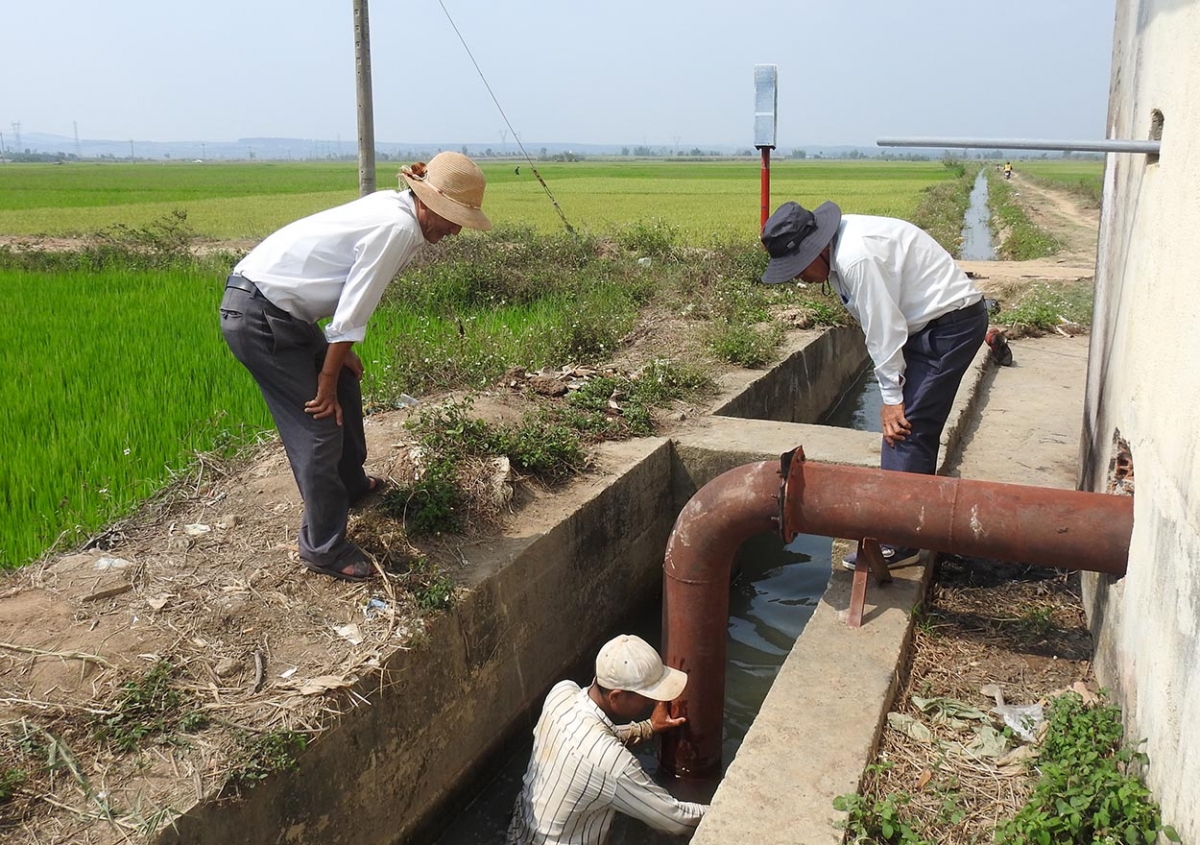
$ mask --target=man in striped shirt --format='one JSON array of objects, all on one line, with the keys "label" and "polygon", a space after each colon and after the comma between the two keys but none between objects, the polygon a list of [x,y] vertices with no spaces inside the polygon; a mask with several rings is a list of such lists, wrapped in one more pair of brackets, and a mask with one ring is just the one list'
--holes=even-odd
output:
[{"label": "man in striped shirt", "polygon": [[[607,840],[615,812],[623,812],[658,830],[675,834],[687,834],[699,824],[707,806],[679,801],[651,779],[627,747],[652,738],[654,734],[682,725],[686,719],[671,717],[666,704],[681,695],[687,681],[686,673],[664,666],[656,650],[638,636],[622,635],[604,645],[596,658],[596,678],[586,690],[571,681],[561,681],[549,692],[535,730],[532,753],[507,836],[507,845],[603,845]],[[649,719],[630,723],[652,709]]]}]

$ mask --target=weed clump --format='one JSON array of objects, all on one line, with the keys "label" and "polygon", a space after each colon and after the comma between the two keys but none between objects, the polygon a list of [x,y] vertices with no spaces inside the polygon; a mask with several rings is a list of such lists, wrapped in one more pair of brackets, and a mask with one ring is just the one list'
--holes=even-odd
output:
[{"label": "weed clump", "polygon": [[454,603],[455,583],[450,576],[438,570],[437,566],[422,556],[413,563],[406,578],[408,591],[412,594],[418,608],[429,611],[446,610]]},{"label": "weed clump", "polygon": [[1030,797],[1014,818],[1001,824],[996,831],[996,840],[1007,845],[1072,845],[1076,843],[1101,843],[1105,845],[1134,845],[1155,843],[1160,833],[1173,843],[1181,840],[1172,826],[1162,824],[1158,805],[1135,773],[1149,765],[1148,756],[1125,744],[1120,708],[1111,704],[1098,703],[1087,707],[1080,695],[1070,692],[1054,699],[1049,708],[1048,727],[1036,764],[1041,776]]},{"label": "weed clump", "polygon": [[714,354],[721,360],[736,364],[748,368],[762,367],[773,359],[782,341],[783,333],[782,327],[774,323],[759,326],[733,321],[722,321],[714,325],[709,334],[709,345]]},{"label": "weed clump", "polygon": [[[1088,706],[1079,694],[1069,691],[1050,702],[1044,733],[1035,759],[1040,778],[1030,795],[1014,816],[997,824],[993,840],[1001,845],[1150,845],[1160,835],[1173,842],[1181,841],[1173,827],[1162,824],[1158,806],[1137,774],[1150,763],[1146,755],[1125,744],[1120,708],[1100,701]],[[848,815],[843,824],[850,842],[901,845],[930,845],[939,840],[935,831],[956,827],[967,815],[952,778],[940,788],[941,806],[936,816],[919,821],[907,808],[914,796],[900,790],[872,797],[852,793],[836,797],[833,806]],[[868,779],[887,772],[891,763],[875,763],[867,768]]]},{"label": "weed clump", "polygon": [[168,660],[160,660],[140,678],[128,681],[121,688],[116,703],[107,714],[99,716],[93,721],[93,735],[96,740],[107,743],[118,752],[129,753],[136,751],[145,740],[162,736],[169,738],[175,731],[194,732],[206,726],[208,720],[198,711],[186,709],[187,702],[181,692],[172,683],[177,667]]},{"label": "weed clump", "polygon": [[1047,332],[1068,323],[1074,328],[1090,327],[1094,295],[1094,286],[1088,282],[1048,284],[1040,282],[1032,285],[1022,293],[1019,300],[1011,306],[1003,306],[994,318],[994,322],[1007,326],[1010,337]]},{"label": "weed clump", "polygon": [[7,803],[25,783],[28,777],[25,771],[17,768],[5,768],[0,770],[0,805]]},{"label": "weed clump", "polygon": [[275,772],[295,770],[299,757],[307,746],[307,739],[303,734],[293,731],[280,729],[254,736],[244,735],[240,738],[236,761],[226,780],[226,788],[242,795]]}]

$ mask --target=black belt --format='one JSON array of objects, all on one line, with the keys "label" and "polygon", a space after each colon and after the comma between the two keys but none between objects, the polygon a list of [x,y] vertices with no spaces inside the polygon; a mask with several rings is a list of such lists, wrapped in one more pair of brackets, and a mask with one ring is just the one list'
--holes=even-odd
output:
[{"label": "black belt", "polygon": [[264,298],[262,293],[253,282],[237,274],[231,274],[227,279],[226,288],[234,288],[245,292],[257,297]]},{"label": "black belt", "polygon": [[982,299],[973,304],[945,314],[929,322],[926,327],[943,326],[974,318],[981,314],[986,314],[986,306]]}]

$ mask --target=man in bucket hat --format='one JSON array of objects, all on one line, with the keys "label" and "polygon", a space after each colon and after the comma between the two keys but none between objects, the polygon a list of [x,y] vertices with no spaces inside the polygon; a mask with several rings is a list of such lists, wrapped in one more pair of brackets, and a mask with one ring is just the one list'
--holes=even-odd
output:
[{"label": "man in bucket hat", "polygon": [[[798,278],[809,284],[829,284],[862,327],[882,396],[881,420],[883,440],[881,468],[934,475],[940,439],[958,387],[988,329],[988,318],[982,295],[945,249],[919,227],[898,219],[842,213],[838,205],[827,201],[811,212],[795,202],[784,203],[766,222],[760,237],[771,258],[762,281],[781,284]],[[884,555],[891,566],[916,560],[917,550],[884,545]],[[842,562],[853,570],[854,553]]]},{"label": "man in bucket hat", "polygon": [[[228,279],[220,310],[222,332],[232,352],[256,380],[276,424],[305,506],[299,532],[299,556],[307,569],[342,580],[359,581],[372,577],[372,566],[362,550],[347,536],[348,508],[386,484],[364,472],[366,452],[359,381],[364,367],[351,346],[365,337],[366,326],[388,284],[425,245],[459,233],[463,227],[486,231],[492,226],[481,209],[486,179],[466,155],[444,151],[432,159],[400,170],[408,190],[378,192],[293,222],[267,237],[237,264]],[[316,321],[331,318],[323,332]]]},{"label": "man in bucket hat", "polygon": [[[664,833],[684,834],[697,827],[707,806],[677,800],[649,777],[628,747],[683,724],[687,720],[670,716],[666,704],[681,695],[688,679],[685,673],[665,666],[656,650],[638,636],[621,635],[606,643],[597,654],[594,682],[585,690],[569,680],[558,683],[549,693],[534,732],[533,750],[507,835],[506,845],[558,845],[603,845],[607,840],[615,813],[621,811]],[[630,723],[652,708],[649,720]]]}]

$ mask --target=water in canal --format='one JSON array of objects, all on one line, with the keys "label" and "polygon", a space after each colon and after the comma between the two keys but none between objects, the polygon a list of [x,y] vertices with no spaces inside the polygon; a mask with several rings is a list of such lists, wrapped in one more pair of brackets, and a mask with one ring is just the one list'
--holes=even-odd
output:
[{"label": "water in canal", "polygon": [[960,257],[966,260],[979,260],[990,261],[997,260],[990,225],[990,211],[988,207],[988,186],[985,165],[979,172],[969,198],[969,206],[964,219]]}]

